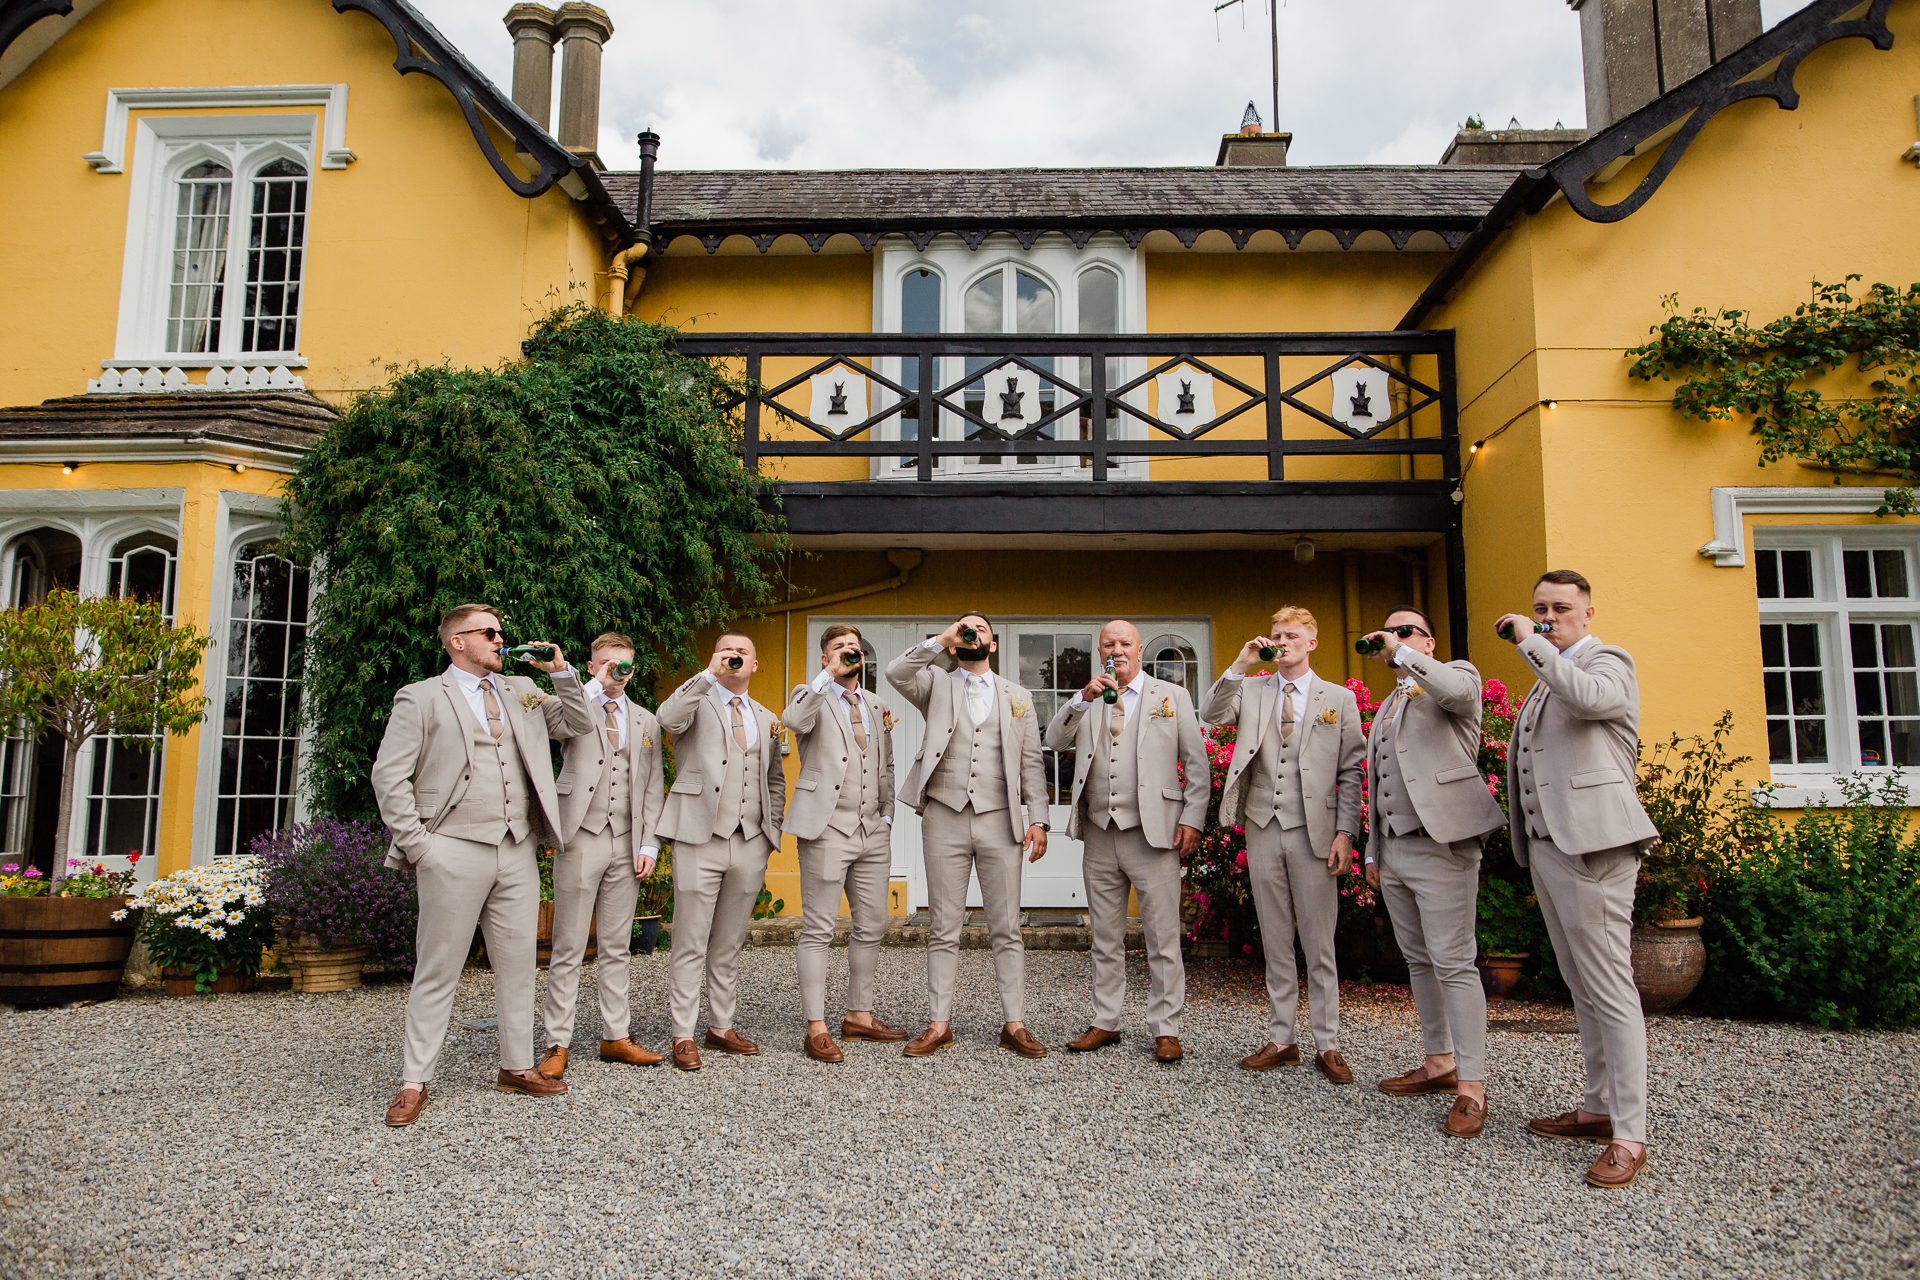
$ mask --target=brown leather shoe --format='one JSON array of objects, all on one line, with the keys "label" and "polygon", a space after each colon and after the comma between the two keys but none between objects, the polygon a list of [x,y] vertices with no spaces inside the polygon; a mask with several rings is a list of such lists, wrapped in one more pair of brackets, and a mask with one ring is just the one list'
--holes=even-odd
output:
[{"label": "brown leather shoe", "polygon": [[1377,1087],[1384,1093],[1395,1096],[1422,1096],[1437,1093],[1451,1093],[1457,1091],[1457,1071],[1449,1071],[1439,1076],[1429,1077],[1424,1075],[1425,1069],[1422,1065],[1399,1076],[1379,1081]]},{"label": "brown leather shoe", "polygon": [[839,1063],[844,1061],[844,1053],[826,1032],[808,1034],[804,1040],[805,1055],[810,1059],[825,1063]]},{"label": "brown leather shoe", "polygon": [[908,1040],[911,1033],[886,1024],[870,1013],[871,1023],[856,1023],[844,1018],[840,1030],[841,1039],[849,1041],[896,1042]]},{"label": "brown leather shoe", "polygon": [[759,1046],[732,1029],[717,1031],[710,1028],[705,1035],[704,1047],[721,1050],[728,1053],[738,1055],[757,1055],[760,1051]]},{"label": "brown leather shoe", "polygon": [[1316,1053],[1315,1066],[1332,1084],[1348,1084],[1354,1082],[1354,1075],[1337,1050],[1329,1050]]},{"label": "brown leather shoe", "polygon": [[1615,1142],[1609,1144],[1603,1153],[1590,1167],[1585,1176],[1586,1182],[1593,1186],[1611,1189],[1618,1189],[1630,1186],[1646,1163],[1647,1156],[1644,1148],[1638,1157],[1633,1156],[1623,1144]]},{"label": "brown leather shoe", "polygon": [[1239,1067],[1251,1071],[1267,1071],[1282,1065],[1298,1065],[1302,1060],[1297,1044],[1290,1044],[1284,1047],[1269,1042],[1254,1053],[1239,1060]]},{"label": "brown leather shoe", "polygon": [[1485,1105],[1464,1094],[1459,1094],[1444,1121],[1443,1130],[1447,1135],[1464,1138],[1476,1137],[1482,1132],[1487,1116],[1487,1109]]},{"label": "brown leather shoe", "polygon": [[552,1096],[566,1093],[569,1087],[564,1081],[547,1077],[535,1071],[524,1075],[502,1069],[498,1073],[496,1080],[496,1089],[503,1092],[519,1093],[537,1097]]},{"label": "brown leather shoe", "polygon": [[1095,1051],[1107,1045],[1118,1042],[1121,1038],[1120,1032],[1090,1026],[1081,1036],[1069,1042],[1066,1047],[1069,1052],[1080,1053]]},{"label": "brown leather shoe", "polygon": [[703,1064],[694,1041],[690,1038],[673,1040],[671,1047],[671,1059],[675,1067],[684,1071],[695,1071],[701,1069]]},{"label": "brown leather shoe", "polygon": [[556,1045],[548,1047],[541,1061],[534,1070],[550,1079],[557,1080],[563,1078],[568,1058],[568,1050],[565,1046]]},{"label": "brown leather shoe", "polygon": [[1016,1031],[1011,1031],[1003,1027],[999,1041],[1001,1047],[1008,1049],[1025,1058],[1038,1059],[1047,1056],[1048,1050],[1024,1026]]},{"label": "brown leather shoe", "polygon": [[628,1037],[617,1040],[600,1040],[599,1045],[599,1057],[601,1061],[646,1066],[656,1065],[664,1061],[664,1056],[641,1048]]},{"label": "brown leather shoe", "polygon": [[1154,1059],[1161,1063],[1172,1063],[1180,1061],[1184,1055],[1178,1038],[1174,1036],[1162,1036],[1155,1039]]},{"label": "brown leather shoe", "polygon": [[910,1058],[920,1058],[929,1056],[953,1042],[953,1038],[950,1027],[936,1034],[930,1026],[903,1048],[903,1055]]},{"label": "brown leather shoe", "polygon": [[1536,1135],[1548,1138],[1611,1142],[1614,1133],[1610,1117],[1599,1121],[1583,1122],[1579,1120],[1577,1111],[1570,1111],[1552,1118],[1536,1118],[1528,1120],[1527,1129]]},{"label": "brown leather shoe", "polygon": [[429,1101],[425,1087],[418,1089],[402,1089],[391,1102],[385,1117],[386,1125],[393,1127],[404,1127],[414,1123]]}]

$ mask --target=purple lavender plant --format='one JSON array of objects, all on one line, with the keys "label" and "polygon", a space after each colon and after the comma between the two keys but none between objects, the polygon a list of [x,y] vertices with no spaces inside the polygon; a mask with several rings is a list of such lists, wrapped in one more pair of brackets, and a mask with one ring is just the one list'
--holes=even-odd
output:
[{"label": "purple lavender plant", "polygon": [[307,824],[264,833],[252,843],[252,852],[259,857],[268,905],[275,915],[285,917],[287,934],[294,937],[314,936],[323,946],[368,945],[371,959],[387,968],[404,971],[412,968],[418,906],[414,872],[389,870],[383,864],[389,835],[381,824],[321,818]]}]

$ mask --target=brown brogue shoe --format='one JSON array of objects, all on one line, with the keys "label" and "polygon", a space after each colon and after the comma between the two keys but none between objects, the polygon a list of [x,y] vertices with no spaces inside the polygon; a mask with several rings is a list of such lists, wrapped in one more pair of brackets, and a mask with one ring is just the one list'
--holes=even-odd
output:
[{"label": "brown brogue shoe", "polygon": [[550,1079],[558,1080],[564,1076],[568,1058],[568,1050],[565,1046],[553,1045],[547,1049],[541,1061],[534,1070]]},{"label": "brown brogue shoe", "polygon": [[1644,1148],[1638,1157],[1633,1156],[1625,1145],[1613,1141],[1590,1167],[1585,1176],[1586,1182],[1593,1186],[1610,1189],[1620,1189],[1630,1186],[1646,1163],[1647,1156]]},{"label": "brown brogue shoe", "polygon": [[1329,1050],[1316,1053],[1315,1066],[1332,1084],[1351,1084],[1354,1080],[1354,1075],[1337,1050]]},{"label": "brown brogue shoe", "polygon": [[1090,1026],[1083,1034],[1065,1045],[1069,1052],[1080,1053],[1095,1051],[1107,1045],[1118,1042],[1121,1038],[1120,1032],[1103,1029],[1096,1026]]},{"label": "brown brogue shoe", "polygon": [[1584,1122],[1578,1119],[1578,1111],[1570,1111],[1555,1117],[1529,1119],[1526,1127],[1531,1132],[1541,1137],[1562,1139],[1611,1142],[1613,1137],[1611,1118]]},{"label": "brown brogue shoe", "polygon": [[1377,1086],[1380,1091],[1389,1095],[1406,1097],[1457,1092],[1457,1071],[1450,1071],[1438,1076],[1425,1076],[1423,1066],[1414,1068],[1400,1076],[1380,1080]]},{"label": "brown brogue shoe", "polygon": [[704,1047],[718,1049],[731,1054],[747,1056],[756,1055],[760,1052],[759,1046],[732,1029],[720,1030],[709,1029],[705,1035]]},{"label": "brown brogue shoe", "polygon": [[682,1071],[695,1071],[701,1069],[703,1064],[694,1041],[690,1038],[674,1040],[671,1045],[671,1059],[674,1066]]},{"label": "brown brogue shoe", "polygon": [[889,1043],[909,1040],[910,1032],[895,1028],[885,1023],[876,1016],[869,1013],[870,1023],[857,1023],[844,1018],[839,1032],[842,1040]]},{"label": "brown brogue shoe", "polygon": [[1251,1071],[1267,1071],[1282,1065],[1298,1065],[1302,1059],[1297,1044],[1290,1044],[1283,1047],[1269,1042],[1254,1053],[1239,1060],[1239,1067]]},{"label": "brown brogue shoe", "polygon": [[402,1089],[393,1099],[386,1113],[385,1123],[391,1127],[404,1127],[414,1123],[428,1102],[427,1090],[423,1087],[419,1089]]},{"label": "brown brogue shoe", "polygon": [[826,1063],[840,1063],[844,1061],[844,1054],[828,1033],[823,1031],[809,1034],[804,1038],[804,1050],[807,1057],[815,1061]]},{"label": "brown brogue shoe", "polygon": [[1444,1120],[1443,1129],[1447,1135],[1463,1138],[1478,1137],[1486,1124],[1487,1106],[1464,1094],[1459,1094]]},{"label": "brown brogue shoe", "polygon": [[950,1027],[936,1034],[930,1026],[903,1048],[903,1055],[910,1058],[920,1058],[929,1056],[954,1041]]},{"label": "brown brogue shoe", "polygon": [[1162,1036],[1155,1039],[1154,1060],[1161,1063],[1173,1063],[1182,1060],[1184,1055],[1178,1036]]},{"label": "brown brogue shoe", "polygon": [[630,1037],[617,1040],[600,1040],[599,1045],[599,1059],[604,1062],[616,1062],[644,1066],[657,1065],[665,1060],[664,1055],[640,1048]]},{"label": "brown brogue shoe", "polygon": [[523,1074],[502,1069],[498,1073],[496,1080],[496,1089],[503,1092],[518,1093],[538,1097],[554,1096],[568,1092],[569,1087],[563,1080],[553,1079],[534,1071]]},{"label": "brown brogue shoe", "polygon": [[1001,1046],[1029,1059],[1037,1059],[1046,1057],[1049,1051],[1024,1026],[1017,1030],[1009,1030],[1003,1027],[999,1040]]}]

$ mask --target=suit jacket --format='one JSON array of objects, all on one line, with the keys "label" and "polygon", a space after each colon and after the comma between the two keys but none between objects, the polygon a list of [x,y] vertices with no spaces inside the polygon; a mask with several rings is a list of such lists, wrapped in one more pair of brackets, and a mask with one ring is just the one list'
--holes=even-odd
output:
[{"label": "suit jacket", "polygon": [[[713,686],[703,671],[685,682],[659,706],[658,725],[671,736],[676,760],[676,778],[668,793],[657,829],[659,837],[697,846],[713,839],[731,727],[711,697]],[[760,785],[761,825],[772,844],[779,845],[786,791],[786,779],[780,750],[782,739],[781,725],[772,711],[746,696],[760,723],[762,770],[747,782]]]},{"label": "suit jacket", "polygon": [[[1334,835],[1342,831],[1358,836],[1365,740],[1353,692],[1316,675],[1305,711],[1294,731],[1303,735],[1297,753],[1310,846],[1323,858],[1331,852]],[[1239,822],[1248,767],[1266,743],[1268,729],[1277,716],[1281,682],[1273,675],[1251,676],[1235,681],[1222,676],[1211,689],[1198,715],[1208,725],[1237,724],[1235,751],[1224,782],[1220,821],[1229,828]],[[1330,711],[1335,722],[1325,723]]]},{"label": "suit jacket", "polygon": [[[1540,677],[1522,705],[1517,726],[1532,718],[1535,727],[1523,751],[1516,726],[1516,742],[1508,760],[1510,805],[1519,805],[1522,768],[1530,768],[1548,831],[1561,851],[1575,856],[1632,845],[1644,848],[1659,837],[1637,797],[1639,696],[1633,659],[1624,649],[1592,640],[1572,660],[1565,657],[1543,636],[1536,634],[1522,641],[1518,649]],[[1523,814],[1515,814],[1510,834],[1517,862],[1527,866],[1529,840]]]},{"label": "suit jacket", "polygon": [[[371,782],[382,818],[394,838],[385,861],[390,869],[418,861],[428,847],[430,835],[466,793],[476,721],[451,667],[438,676],[413,683],[399,690],[371,772]],[[558,696],[544,694],[529,677],[493,676],[505,690],[501,712],[510,722],[526,775],[538,800],[538,813],[558,847],[565,847],[548,742],[589,732],[594,728],[583,688],[575,675],[567,671],[554,681]]]},{"label": "suit jacket", "polygon": [[[926,728],[919,752],[899,792],[899,798],[917,813],[924,810],[926,785],[946,750],[960,716],[966,714],[964,695],[957,693],[952,675],[933,666],[939,652],[918,642],[886,668],[887,681],[923,715]],[[1006,803],[1013,840],[1024,843],[1027,825],[1047,823],[1049,801],[1034,701],[1030,691],[990,672],[1003,749],[1003,773],[1007,784]],[[1022,802],[1027,806],[1027,823],[1021,823]]]},{"label": "suit jacket", "polygon": [[[1184,825],[1203,831],[1211,791],[1211,771],[1199,723],[1186,689],[1150,676],[1146,678],[1136,703],[1135,742],[1141,827],[1151,847],[1172,850],[1177,826]],[[1070,703],[1063,704],[1046,731],[1044,746],[1059,753],[1073,749],[1076,762],[1068,834],[1075,839],[1083,838],[1083,789],[1092,766],[1105,717],[1090,713],[1106,704],[1097,701],[1075,710]],[[1184,765],[1184,785],[1176,772],[1176,762]]]},{"label": "suit jacket", "polygon": [[[1407,648],[1403,669],[1413,677],[1421,693],[1405,699],[1395,690],[1376,716],[1368,744],[1369,777],[1379,776],[1372,764],[1385,750],[1389,737],[1394,741],[1395,761],[1416,816],[1432,840],[1449,844],[1490,834],[1504,825],[1506,820],[1477,766],[1483,714],[1483,681],[1475,666],[1463,660],[1447,664]],[[1378,859],[1377,847],[1384,825],[1375,790],[1370,816],[1367,857]],[[1384,727],[1391,717],[1398,721],[1391,735]]]},{"label": "suit jacket", "polygon": [[[824,835],[839,798],[838,787],[857,748],[850,724],[834,703],[842,696],[837,685],[817,694],[809,683],[796,686],[781,719],[795,735],[800,757],[800,768],[784,827],[799,839],[814,840]],[[895,809],[893,757],[886,704],[876,694],[860,692],[866,709],[869,737],[878,736],[877,748],[880,760],[879,813],[889,820]]]},{"label": "suit jacket", "polygon": [[[629,698],[624,698],[628,718],[627,743],[631,827],[626,837],[616,837],[616,853],[624,853],[631,859],[641,848],[658,845],[657,827],[665,804],[665,789],[662,734],[656,717]],[[561,771],[554,785],[559,799],[562,838],[570,842],[580,830],[606,761],[607,742],[602,721],[587,733],[566,741]]]}]

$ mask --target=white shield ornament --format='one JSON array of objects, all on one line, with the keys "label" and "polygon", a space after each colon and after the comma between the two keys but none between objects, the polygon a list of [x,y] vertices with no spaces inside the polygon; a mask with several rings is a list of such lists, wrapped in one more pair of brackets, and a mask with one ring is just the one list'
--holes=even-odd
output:
[{"label": "white shield ornament", "polygon": [[1330,377],[1332,389],[1331,418],[1355,433],[1372,434],[1394,415],[1390,394],[1391,380],[1385,371],[1371,367],[1350,367],[1334,372]]},{"label": "white shield ornament", "polygon": [[1212,421],[1216,415],[1213,378],[1209,375],[1184,365],[1156,375],[1157,399],[1156,417],[1186,433]]},{"label": "white shield ornament", "polygon": [[827,372],[815,374],[810,378],[811,403],[808,418],[814,424],[837,434],[842,434],[851,427],[868,419],[866,378],[839,366]]}]

